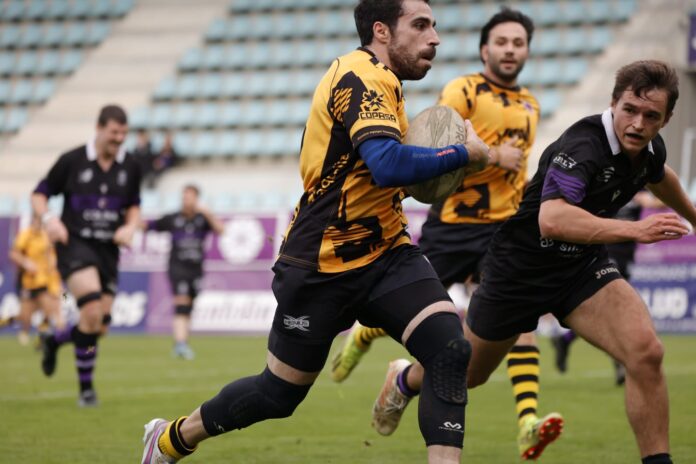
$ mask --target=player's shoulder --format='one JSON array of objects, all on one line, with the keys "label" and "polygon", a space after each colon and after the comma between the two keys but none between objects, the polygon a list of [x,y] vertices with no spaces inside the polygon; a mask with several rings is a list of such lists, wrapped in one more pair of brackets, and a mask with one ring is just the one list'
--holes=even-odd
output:
[{"label": "player's shoulder", "polygon": [[359,48],[351,52],[338,58],[337,68],[337,73],[340,80],[345,78],[349,79],[354,77],[364,82],[379,82],[391,85],[395,84],[399,85],[400,81],[392,71],[385,65],[377,59],[377,57],[364,48]]},{"label": "player's shoulder", "polygon": [[651,141],[654,153],[658,155],[663,158],[666,158],[667,152],[665,142],[662,136],[658,133],[655,138],[654,137]]},{"label": "player's shoulder", "polygon": [[444,90],[461,90],[475,87],[486,82],[485,78],[482,74],[478,73],[471,73],[469,74],[464,74],[456,77],[448,81],[445,85]]},{"label": "player's shoulder", "polygon": [[601,114],[597,114],[593,115],[587,116],[572,124],[564,133],[564,138],[571,140],[579,139],[591,142],[594,144],[608,142],[605,128],[602,122],[602,118]]},{"label": "player's shoulder", "polygon": [[87,146],[84,144],[79,146],[72,148],[62,153],[59,158],[72,162],[87,161]]}]

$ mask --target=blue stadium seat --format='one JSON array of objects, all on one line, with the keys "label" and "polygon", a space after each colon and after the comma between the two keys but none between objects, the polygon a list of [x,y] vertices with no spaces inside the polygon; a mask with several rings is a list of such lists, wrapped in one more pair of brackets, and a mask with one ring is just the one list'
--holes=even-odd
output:
[{"label": "blue stadium seat", "polygon": [[0,80],[0,105],[8,103],[11,95],[11,86],[9,81],[7,80]]},{"label": "blue stadium seat", "polygon": [[255,157],[264,157],[268,152],[266,145],[267,135],[263,132],[256,130],[248,130],[244,132],[239,148],[238,155],[244,158]]},{"label": "blue stadium seat", "polygon": [[228,103],[223,106],[220,117],[220,124],[224,127],[232,127],[237,126],[240,124],[244,117],[241,104],[235,102],[233,103]]},{"label": "blue stadium seat", "polygon": [[69,7],[69,2],[66,0],[51,0],[50,4],[46,10],[46,15],[47,19],[52,20],[62,20],[66,18],[68,13]]},{"label": "blue stadium seat", "polygon": [[543,91],[536,94],[541,108],[541,117],[548,117],[552,115],[560,106],[561,102],[561,98],[560,94],[557,90],[551,89],[547,89]]},{"label": "blue stadium seat", "polygon": [[539,34],[535,34],[532,42],[531,49],[532,54],[537,55],[552,55],[561,53],[560,44],[562,44],[560,31],[557,29],[542,29]]},{"label": "blue stadium seat", "polygon": [[246,34],[240,37],[239,34],[243,31],[235,31],[235,39],[246,38],[257,39],[261,40],[266,39],[269,37],[273,37],[274,29],[274,25],[269,15],[254,15],[250,22],[247,18]]},{"label": "blue stadium seat", "polygon": [[57,23],[48,25],[43,31],[43,34],[41,38],[41,46],[46,47],[59,47],[63,43],[64,31],[63,25]]},{"label": "blue stadium seat", "polygon": [[214,128],[220,125],[220,105],[213,103],[206,103],[198,108],[194,123],[195,127],[207,129]]},{"label": "blue stadium seat", "polygon": [[587,20],[592,23],[602,23],[607,22],[611,20],[610,5],[612,2],[611,0],[607,1],[601,0],[603,1],[591,1],[586,4],[586,8]]},{"label": "blue stadium seat", "polygon": [[564,24],[579,24],[587,21],[587,13],[584,4],[579,0],[568,0],[561,5],[561,9],[562,13],[559,17],[559,23]]},{"label": "blue stadium seat", "polygon": [[25,9],[24,1],[16,0],[7,3],[2,10],[2,19],[9,22],[18,21],[22,19],[24,15]]},{"label": "blue stadium seat", "polygon": [[223,79],[221,74],[216,73],[214,74],[207,74],[203,75],[202,81],[199,88],[198,96],[207,99],[216,99],[221,98],[222,94],[223,86]]},{"label": "blue stadium seat", "polygon": [[247,57],[247,66],[253,68],[262,68],[268,66],[269,61],[271,58],[271,48],[269,44],[264,42],[257,42],[254,46],[250,53]]},{"label": "blue stadium seat", "polygon": [[193,127],[195,121],[196,115],[196,106],[192,104],[179,104],[177,106],[171,122],[172,127],[179,129],[188,129]]},{"label": "blue stadium seat", "polygon": [[544,86],[550,86],[558,84],[561,79],[561,67],[560,62],[556,59],[547,59],[540,62],[536,71],[536,75],[534,81],[537,84]]},{"label": "blue stadium seat", "polygon": [[228,157],[235,156],[238,151],[240,143],[240,138],[238,133],[230,131],[224,131],[221,136],[218,144],[215,151],[214,150],[213,156],[224,157]]},{"label": "blue stadium seat", "polygon": [[212,156],[216,149],[217,145],[217,135],[209,132],[202,132],[197,135],[191,151],[191,156],[199,158],[204,157]]},{"label": "blue stadium seat", "polygon": [[248,50],[252,47],[248,44],[237,44],[226,47],[225,52],[224,65],[225,69],[236,69],[245,67],[247,63],[247,57],[250,53]]},{"label": "blue stadium seat", "polygon": [[248,35],[251,29],[254,27],[251,21],[246,17],[233,17],[227,21],[226,32],[226,40],[229,41],[243,40],[249,38]]},{"label": "blue stadium seat", "polygon": [[67,12],[66,17],[74,19],[87,19],[91,11],[91,6],[88,0],[73,0]]},{"label": "blue stadium seat", "polygon": [[14,70],[15,66],[15,57],[14,53],[8,52],[10,53],[0,53],[0,76],[8,76],[12,74]]},{"label": "blue stadium seat", "polygon": [[91,7],[88,14],[90,18],[109,19],[113,14],[113,6],[111,0],[96,0],[90,5]]},{"label": "blue stadium seat", "polygon": [[90,27],[86,37],[86,44],[93,46],[100,44],[108,35],[110,31],[110,24],[107,22],[95,22],[90,25]]},{"label": "blue stadium seat", "polygon": [[574,59],[570,59],[565,62],[561,76],[560,82],[567,85],[577,84],[587,72],[588,64],[587,60],[580,58],[576,58]]},{"label": "blue stadium seat", "polygon": [[46,102],[53,94],[55,90],[55,82],[50,79],[42,79],[35,85],[34,90],[32,97],[32,102],[40,104]]},{"label": "blue stadium seat", "polygon": [[287,124],[289,125],[304,126],[308,118],[311,105],[311,100],[307,99],[295,100],[291,105],[290,110],[287,116]]},{"label": "blue stadium seat", "polygon": [[64,40],[65,44],[71,47],[81,47],[87,45],[87,29],[85,24],[77,22],[79,23],[74,23],[68,27]]},{"label": "blue stadium seat", "polygon": [[226,50],[224,46],[220,45],[212,45],[205,48],[203,59],[201,64],[204,69],[209,70],[219,70],[225,68],[226,54]]},{"label": "blue stadium seat", "polygon": [[15,74],[26,76],[30,76],[36,73],[38,66],[39,61],[36,53],[32,51],[25,51],[19,55],[16,65]]},{"label": "blue stadium seat", "polygon": [[12,25],[8,26],[4,26],[0,32],[0,49],[13,49],[17,47],[20,41],[21,33],[21,29],[17,26]]},{"label": "blue stadium seat", "polygon": [[283,41],[272,44],[270,54],[271,52],[270,64],[274,67],[286,67],[294,65],[297,62],[296,57],[296,46],[291,42]]},{"label": "blue stadium seat", "polygon": [[22,107],[14,107],[9,113],[5,121],[4,127],[4,131],[11,133],[18,132],[28,119],[28,113],[26,109]]},{"label": "blue stadium seat", "polygon": [[148,128],[149,122],[150,108],[146,106],[141,106],[130,112],[128,116],[129,122],[129,126],[133,129]]},{"label": "blue stadium seat", "polygon": [[174,135],[173,142],[176,151],[180,156],[185,157],[190,157],[193,149],[193,138],[191,134],[186,132],[179,132]]},{"label": "blue stadium seat", "polygon": [[288,124],[289,116],[291,109],[290,102],[286,99],[278,99],[273,101],[268,105],[266,106],[264,111],[265,115],[263,122],[265,125],[280,126]]},{"label": "blue stadium seat", "polygon": [[609,10],[611,17],[612,21],[624,21],[628,20],[635,11],[636,7],[636,0],[614,0],[610,6]]},{"label": "blue stadium seat", "polygon": [[588,40],[586,31],[583,29],[575,27],[577,28],[569,28],[564,31],[561,42],[559,40],[559,52],[567,54],[579,54],[587,52],[587,42]]},{"label": "blue stadium seat", "polygon": [[82,55],[80,51],[74,50],[69,50],[62,55],[59,70],[60,73],[65,74],[70,74],[76,70],[79,66],[82,60]]},{"label": "blue stadium seat", "polygon": [[40,25],[34,24],[30,24],[25,26],[22,32],[19,42],[19,46],[23,48],[34,48],[38,46],[41,42],[42,36],[42,29]]},{"label": "blue stadium seat", "polygon": [[546,27],[558,24],[559,19],[562,15],[562,11],[560,6],[560,2],[546,0],[536,5],[536,8],[530,9],[533,11],[523,12],[533,18],[536,27],[540,27],[538,26]]},{"label": "blue stadium seat", "polygon": [[168,104],[162,104],[155,106],[152,110],[150,120],[150,127],[158,129],[165,129],[169,128],[172,124],[172,112],[172,106]]},{"label": "blue stadium seat", "polygon": [[199,79],[197,75],[185,75],[181,76],[177,83],[175,96],[177,99],[188,100],[194,99],[198,96],[199,84]]},{"label": "blue stadium seat", "polygon": [[131,10],[133,6],[134,0],[118,0],[112,8],[112,17],[119,18],[124,16]]},{"label": "blue stadium seat", "polygon": [[60,73],[60,67],[61,57],[59,52],[55,51],[44,51],[40,57],[37,69],[37,74],[44,75],[55,75]]},{"label": "blue stadium seat", "polygon": [[223,83],[223,98],[237,98],[244,94],[244,90],[243,88],[247,83],[245,76],[237,73],[225,76]]},{"label": "blue stadium seat", "polygon": [[261,97],[265,96],[269,82],[269,73],[255,73],[251,75],[251,79],[245,85],[243,94],[246,96],[257,97]]},{"label": "blue stadium seat", "polygon": [[268,112],[270,108],[268,104],[259,100],[250,100],[245,103],[243,107],[243,115],[242,124],[246,126],[261,126],[266,124]]},{"label": "blue stadium seat", "polygon": [[173,99],[175,94],[176,94],[177,82],[176,78],[172,76],[168,76],[161,80],[153,92],[153,99],[157,101],[165,100],[169,100]]},{"label": "blue stadium seat", "polygon": [[188,72],[197,71],[202,65],[203,57],[203,53],[201,49],[197,48],[193,48],[186,51],[182,58],[180,60],[178,64],[178,69],[181,71]]},{"label": "blue stadium seat", "polygon": [[220,42],[225,40],[227,31],[227,21],[222,18],[217,18],[211,23],[206,31],[205,36],[205,40],[208,42]]},{"label": "blue stadium seat", "polygon": [[14,103],[16,105],[25,105],[31,102],[34,91],[34,85],[32,81],[26,80],[15,81],[12,91],[12,95],[10,95],[10,103]]},{"label": "blue stadium seat", "polygon": [[612,35],[611,31],[608,27],[605,26],[601,27],[597,27],[593,28],[590,34],[589,41],[587,45],[588,51],[594,53],[600,53],[610,44],[612,39]]},{"label": "blue stadium seat", "polygon": [[32,0],[27,6],[25,10],[23,15],[23,19],[30,21],[43,21],[47,16],[46,11],[49,5],[47,1],[43,0]]}]

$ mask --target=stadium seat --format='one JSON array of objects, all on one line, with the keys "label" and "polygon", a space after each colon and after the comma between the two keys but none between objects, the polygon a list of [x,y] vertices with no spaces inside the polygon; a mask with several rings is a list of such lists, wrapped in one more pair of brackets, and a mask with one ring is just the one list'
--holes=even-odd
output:
[{"label": "stadium seat", "polygon": [[556,90],[552,89],[547,89],[539,93],[537,93],[537,97],[541,108],[541,114],[542,118],[547,117],[551,115],[560,107],[561,99],[560,93]]},{"label": "stadium seat", "polygon": [[177,153],[181,156],[185,158],[190,157],[193,146],[193,139],[191,134],[184,132],[180,132],[174,135],[173,144]]},{"label": "stadium seat", "polygon": [[112,18],[119,18],[124,16],[131,10],[133,6],[134,0],[118,0],[112,7]]},{"label": "stadium seat", "polygon": [[569,28],[564,31],[562,35],[562,40],[560,40],[558,49],[559,53],[571,54],[571,55],[584,53],[588,53],[587,46],[587,35],[585,30],[578,27]]},{"label": "stadium seat", "polygon": [[536,75],[534,81],[534,83],[544,86],[550,86],[558,84],[561,78],[561,69],[560,62],[556,59],[546,59],[541,61],[536,71]]},{"label": "stadium seat", "polygon": [[635,10],[636,6],[635,0],[614,0],[610,6],[609,9],[610,14],[613,21],[624,21],[628,20]]},{"label": "stadium seat", "polygon": [[34,24],[30,24],[25,26],[20,37],[19,44],[20,48],[34,48],[40,45],[42,37],[42,29],[40,25]]},{"label": "stadium seat", "polygon": [[198,97],[213,100],[221,98],[223,86],[223,79],[221,74],[214,73],[212,74],[204,74],[200,83],[200,87],[198,90]]},{"label": "stadium seat", "polygon": [[27,104],[32,101],[33,88],[33,84],[31,80],[19,80],[15,81],[12,93],[10,97],[10,103],[21,105]]},{"label": "stadium seat", "polygon": [[8,52],[10,53],[0,53],[0,76],[10,76],[13,72],[15,68],[15,57],[14,53]]},{"label": "stadium seat", "polygon": [[42,75],[57,75],[60,71],[60,62],[61,60],[60,53],[56,51],[44,51],[39,59],[37,70],[37,74]]},{"label": "stadium seat", "polygon": [[203,53],[201,49],[197,48],[193,48],[188,50],[183,56],[180,60],[178,64],[178,70],[185,72],[190,72],[197,71],[201,67],[203,59]]},{"label": "stadium seat", "polygon": [[216,149],[217,143],[217,135],[209,132],[203,132],[198,134],[192,147],[191,156],[197,158],[206,157],[211,156]]},{"label": "stadium seat", "polygon": [[12,25],[10,26],[4,26],[0,32],[0,49],[12,49],[17,48],[20,42],[21,34],[21,29],[17,26]]},{"label": "stadium seat", "polygon": [[587,15],[584,4],[579,0],[567,0],[566,2],[562,3],[561,8],[562,13],[559,17],[559,23],[566,24],[579,24],[585,22],[587,19]]},{"label": "stadium seat", "polygon": [[150,108],[146,106],[141,106],[130,112],[128,116],[129,124],[132,129],[148,128],[149,122]]},{"label": "stadium seat", "polygon": [[38,66],[38,60],[37,53],[32,51],[25,51],[19,55],[16,65],[15,74],[25,76],[30,76],[36,73]]},{"label": "stadium seat", "polygon": [[59,72],[62,74],[70,74],[75,71],[80,64],[82,59],[82,53],[76,50],[69,50],[62,55],[59,67]]},{"label": "stadium seat", "polygon": [[150,127],[158,129],[165,129],[170,127],[172,122],[172,106],[168,104],[162,104],[154,107],[151,112],[150,119]]},{"label": "stadium seat", "polygon": [[220,118],[220,124],[224,127],[228,128],[238,126],[245,116],[242,113],[242,108],[241,104],[237,103],[226,103],[222,108]]},{"label": "stadium seat", "polygon": [[172,127],[179,129],[186,129],[191,128],[194,124],[195,119],[196,115],[196,106],[192,104],[181,104],[177,105],[176,110],[173,116],[171,123]]},{"label": "stadium seat", "polygon": [[110,31],[110,24],[107,22],[96,22],[91,24],[88,32],[86,38],[86,44],[92,46],[100,44],[108,35]]},{"label": "stadium seat", "polygon": [[63,43],[64,31],[63,25],[56,23],[47,26],[44,30],[39,44],[43,47],[59,47]]},{"label": "stadium seat", "polygon": [[7,80],[0,80],[0,105],[8,103],[11,95],[11,86],[9,81]]},{"label": "stadium seat", "polygon": [[182,100],[189,100],[197,98],[199,89],[199,80],[198,75],[186,75],[181,77],[178,81],[176,86],[175,97]]},{"label": "stadium seat", "polygon": [[562,15],[562,12],[560,2],[545,0],[538,4],[537,4],[535,8],[530,8],[531,11],[523,13],[530,15],[534,20],[535,26],[540,27],[546,27],[556,25]]},{"label": "stadium seat", "polygon": [[53,94],[55,90],[55,82],[50,79],[43,79],[35,85],[34,90],[32,97],[32,102],[40,104],[46,102]]},{"label": "stadium seat", "polygon": [[49,20],[64,20],[67,16],[69,8],[69,4],[67,0],[51,0],[50,4],[46,10],[46,18]]},{"label": "stadium seat", "polygon": [[30,21],[42,21],[47,18],[46,11],[48,6],[48,2],[44,0],[31,0],[26,7],[23,15],[23,19]]},{"label": "stadium seat", "polygon": [[238,151],[238,155],[245,158],[264,156],[265,143],[266,137],[261,131],[250,131],[248,130],[244,132]]},{"label": "stadium seat", "polygon": [[28,113],[26,109],[21,107],[13,107],[5,119],[4,132],[14,133],[18,131],[25,124],[28,119]]},{"label": "stadium seat", "polygon": [[304,126],[308,118],[311,105],[311,100],[307,99],[302,99],[293,102],[287,115],[286,125]]},{"label": "stadium seat", "polygon": [[611,43],[612,37],[611,31],[608,27],[605,26],[601,27],[597,27],[593,28],[590,34],[588,45],[588,51],[594,53],[600,53]]},{"label": "stadium seat", "polygon": [[88,0],[73,0],[71,3],[66,15],[68,18],[75,19],[87,19],[91,11],[91,6]]},{"label": "stadium seat", "polygon": [[244,117],[241,122],[246,126],[261,126],[267,124],[267,118],[270,108],[269,104],[259,100],[251,100],[244,103],[243,112]]},{"label": "stadium seat", "polygon": [[173,99],[177,89],[177,81],[175,77],[171,76],[168,76],[159,82],[153,93],[153,99],[157,101],[167,101]]},{"label": "stadium seat", "polygon": [[198,108],[194,123],[195,127],[199,128],[208,129],[216,127],[220,125],[220,105],[213,103],[207,103]]},{"label": "stadium seat", "polygon": [[560,77],[560,83],[570,85],[577,83],[586,74],[588,66],[587,60],[582,58],[567,59],[563,67],[563,71]]},{"label": "stadium seat", "polygon": [[223,93],[223,98],[237,98],[241,96],[244,92],[243,87],[246,83],[245,78],[242,74],[235,73],[235,74],[225,76],[222,89]]},{"label": "stadium seat", "polygon": [[17,0],[11,1],[6,4],[2,11],[2,16],[3,20],[10,22],[20,21],[23,17],[25,12],[25,7],[24,2]]},{"label": "stadium seat", "polygon": [[562,52],[560,44],[562,44],[560,31],[557,29],[544,29],[537,35],[536,33],[533,39],[531,49],[531,53],[535,55],[554,55]]},{"label": "stadium seat", "polygon": [[226,50],[224,46],[220,45],[212,45],[205,48],[202,62],[201,64],[204,69],[209,70],[219,70],[225,67],[226,55]]},{"label": "stadium seat", "polygon": [[79,22],[73,24],[69,26],[65,35],[64,42],[67,45],[71,47],[80,47],[84,46],[88,44],[87,37],[87,29],[85,24]]}]

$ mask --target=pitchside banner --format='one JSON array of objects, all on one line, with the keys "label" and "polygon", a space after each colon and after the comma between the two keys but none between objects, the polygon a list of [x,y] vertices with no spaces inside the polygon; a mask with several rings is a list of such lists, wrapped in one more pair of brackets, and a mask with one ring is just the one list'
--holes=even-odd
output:
[{"label": "pitchside banner", "polygon": [[[224,216],[225,232],[220,238],[210,235],[206,245],[205,277],[202,284],[202,291],[196,300],[191,327],[196,331],[211,333],[262,333],[270,328],[275,308],[275,300],[271,290],[272,267],[283,235],[290,219],[290,211],[276,214],[240,213]],[[122,250],[120,266],[120,283],[113,310],[113,330],[119,332],[152,332],[167,333],[171,330],[172,310],[172,295],[166,271],[168,255],[171,244],[169,234],[151,231],[137,235],[130,250]],[[632,281],[649,306],[657,327],[661,332],[696,332],[696,237],[691,236],[679,240],[639,246]],[[15,315],[19,309],[15,292],[15,270],[7,256],[19,224],[17,218],[0,218],[0,316]],[[416,242],[427,213],[425,209],[407,209],[410,234]],[[73,300],[69,297],[64,300],[64,308],[73,320],[77,314]]]}]

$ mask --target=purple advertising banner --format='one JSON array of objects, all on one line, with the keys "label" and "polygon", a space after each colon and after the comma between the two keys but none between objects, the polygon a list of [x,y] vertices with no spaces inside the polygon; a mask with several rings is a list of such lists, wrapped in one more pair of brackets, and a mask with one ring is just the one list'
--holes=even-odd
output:
[{"label": "purple advertising banner", "polygon": [[[207,333],[264,333],[270,328],[275,308],[275,300],[271,290],[272,268],[278,248],[290,218],[290,210],[275,214],[240,213],[223,216],[226,231],[219,237],[210,235],[206,245],[205,275],[192,318],[192,330]],[[171,244],[169,234],[150,231],[136,235],[131,249],[123,249],[120,262],[119,287],[113,309],[113,332],[169,332],[171,328],[173,302],[167,271],[168,254]],[[649,306],[658,330],[665,332],[696,332],[696,237],[690,236],[679,240],[639,246],[631,281]],[[17,314],[18,300],[14,292],[15,269],[7,257],[19,223],[16,218],[0,218],[0,317]],[[411,236],[416,244],[427,215],[427,209],[406,208]],[[71,297],[63,306],[68,315],[73,320],[78,316]]]}]

